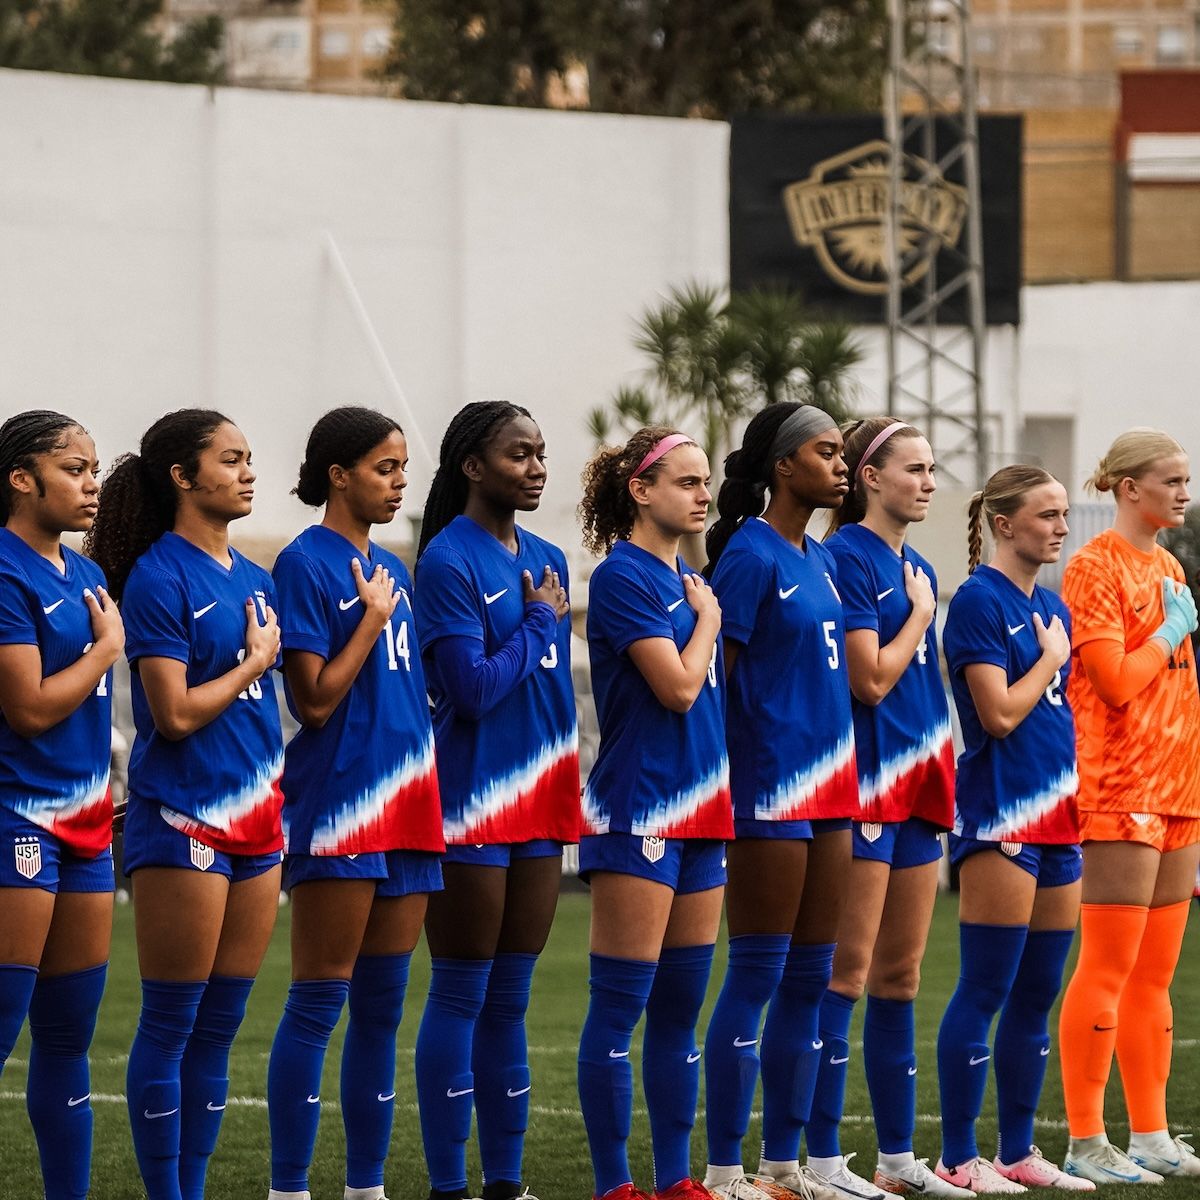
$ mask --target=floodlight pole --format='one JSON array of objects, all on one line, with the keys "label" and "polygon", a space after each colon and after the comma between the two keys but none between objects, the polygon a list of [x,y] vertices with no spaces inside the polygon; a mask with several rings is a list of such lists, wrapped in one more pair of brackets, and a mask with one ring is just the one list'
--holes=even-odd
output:
[{"label": "floodlight pole", "polygon": [[[887,393],[889,414],[913,422],[927,432],[940,466],[952,479],[981,488],[990,470],[983,377],[986,328],[983,289],[983,261],[975,74],[972,64],[970,0],[888,0],[890,23],[889,66],[885,82],[884,109],[886,136],[891,148],[889,200],[884,224],[885,260],[888,270],[887,319]],[[932,234],[923,233],[905,250],[905,186],[932,182],[936,176],[959,173],[966,196],[966,215],[957,247],[939,247]],[[918,269],[928,259],[928,271]]]}]

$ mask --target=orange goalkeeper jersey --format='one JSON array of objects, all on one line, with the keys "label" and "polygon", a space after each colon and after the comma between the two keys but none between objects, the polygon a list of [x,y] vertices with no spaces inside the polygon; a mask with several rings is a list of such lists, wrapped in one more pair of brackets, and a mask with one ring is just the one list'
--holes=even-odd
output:
[{"label": "orange goalkeeper jersey", "polygon": [[1190,639],[1168,658],[1143,690],[1121,707],[1110,706],[1098,696],[1079,659],[1079,647],[1105,638],[1118,643],[1129,654],[1145,644],[1164,620],[1162,581],[1165,576],[1184,583],[1183,569],[1171,554],[1157,545],[1151,554],[1139,551],[1111,528],[1095,538],[1074,555],[1065,569],[1062,594],[1071,612],[1073,624],[1073,660],[1068,693],[1076,719],[1079,785],[1078,808],[1084,811],[1140,813],[1200,817],[1200,696]]}]

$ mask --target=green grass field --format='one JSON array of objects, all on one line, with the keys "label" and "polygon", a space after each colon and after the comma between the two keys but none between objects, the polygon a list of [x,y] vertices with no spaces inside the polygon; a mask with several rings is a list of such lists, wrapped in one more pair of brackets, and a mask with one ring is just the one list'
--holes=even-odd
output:
[{"label": "green grass field", "polygon": [[[576,1200],[590,1195],[590,1166],[575,1091],[575,1050],[586,1007],[587,949],[587,897],[575,891],[564,893],[550,944],[538,970],[528,1025],[535,1084],[526,1159],[528,1180],[542,1200]],[[287,987],[289,910],[285,907],[234,1052],[230,1105],[208,1182],[211,1200],[263,1200],[267,1193],[269,1152],[264,1098],[267,1056]],[[142,1196],[123,1104],[125,1060],[136,1022],[138,994],[130,908],[118,908],[109,984],[93,1049],[93,1101],[97,1121],[92,1200],[136,1200]],[[938,905],[918,1011],[919,1074],[917,1153],[936,1159],[939,1149],[934,1048],[937,1024],[958,972],[954,900],[946,897]],[[391,1200],[423,1200],[426,1190],[415,1107],[412,1049],[428,977],[428,960],[423,947],[415,955],[408,1009],[400,1034],[397,1117],[387,1179]],[[1177,1044],[1170,1096],[1172,1118],[1180,1130],[1200,1124],[1200,937],[1193,920],[1174,992]],[[23,1034],[0,1084],[0,1200],[32,1200],[41,1196],[34,1145],[22,1104],[28,1044]],[[323,1120],[312,1177],[313,1200],[342,1200],[342,1130],[336,1100],[339,1029],[329,1056],[323,1094]],[[860,1061],[852,1064],[843,1147],[860,1155],[857,1163],[868,1176],[874,1164],[874,1143]],[[1060,1159],[1065,1146],[1059,1078],[1052,1064],[1036,1137],[1048,1157]],[[631,1148],[636,1179],[644,1185],[650,1180],[649,1149],[644,1110],[638,1110]],[[1127,1127],[1114,1080],[1109,1111],[1109,1134],[1123,1145]],[[982,1150],[994,1151],[994,1102],[990,1095],[979,1130]],[[692,1145],[696,1173],[703,1172],[703,1120]],[[714,1001],[724,967],[721,943],[708,1001]],[[1194,1188],[1180,1181],[1166,1186],[1163,1200]],[[1127,1200],[1132,1188],[1106,1190],[1110,1200]],[[747,1139],[747,1155],[756,1154],[757,1121]],[[471,1178],[478,1185],[477,1162]]]}]

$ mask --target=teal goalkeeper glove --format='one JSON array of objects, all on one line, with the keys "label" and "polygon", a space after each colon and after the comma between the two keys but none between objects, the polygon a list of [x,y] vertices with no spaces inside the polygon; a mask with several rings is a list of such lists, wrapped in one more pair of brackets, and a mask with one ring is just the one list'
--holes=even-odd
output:
[{"label": "teal goalkeeper glove", "polygon": [[1185,641],[1190,633],[1197,629],[1198,620],[1196,603],[1188,587],[1164,576],[1162,585],[1165,619],[1152,636],[1160,638],[1167,642],[1173,652]]}]

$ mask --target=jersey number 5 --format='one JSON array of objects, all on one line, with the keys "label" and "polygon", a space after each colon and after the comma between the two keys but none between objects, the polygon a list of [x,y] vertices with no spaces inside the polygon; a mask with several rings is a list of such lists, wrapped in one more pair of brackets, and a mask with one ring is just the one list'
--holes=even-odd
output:
[{"label": "jersey number 5", "polygon": [[834,636],[836,629],[836,621],[825,621],[822,625],[824,640],[829,649],[827,661],[830,669],[835,670],[839,668],[840,660],[838,645]]}]

